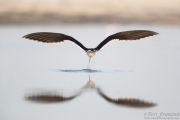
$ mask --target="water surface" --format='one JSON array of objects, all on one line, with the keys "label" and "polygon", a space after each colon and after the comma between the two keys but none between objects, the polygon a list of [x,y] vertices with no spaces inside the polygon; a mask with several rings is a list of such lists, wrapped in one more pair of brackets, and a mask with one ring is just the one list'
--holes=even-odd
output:
[{"label": "water surface", "polygon": [[[180,72],[180,39],[179,30],[180,26],[174,27],[168,26],[146,25],[123,25],[88,24],[84,25],[27,25],[22,26],[14,25],[0,25],[0,53],[1,57],[0,62],[0,104],[0,119],[5,120],[40,120],[38,119],[47,120],[51,119],[56,120],[75,120],[73,119],[82,120],[86,119],[91,120],[119,120],[124,119],[128,120],[137,119],[139,120],[144,119],[145,112],[164,112],[166,113],[179,112],[180,108],[179,100],[180,101],[179,93],[180,89],[179,85],[180,77],[179,70]],[[89,74],[96,85],[100,86],[110,94],[122,97],[129,97],[138,98],[157,103],[158,106],[144,109],[127,107],[119,105],[112,104],[103,99],[93,91],[89,91],[73,100],[64,103],[52,104],[37,104],[29,102],[24,99],[25,92],[29,89],[68,90],[75,90],[85,85],[89,78]],[[104,39],[109,35],[119,31],[132,30],[135,29],[143,29],[157,31],[159,35],[146,38],[137,41],[123,42],[113,41],[96,54],[92,59],[91,64],[91,70],[87,70],[88,62],[89,59],[85,52],[70,42],[66,42],[58,44],[50,44],[27,40],[21,37],[25,35],[34,32],[46,31],[55,32],[59,32],[70,35],[80,41],[81,43],[90,48],[95,47]]]}]

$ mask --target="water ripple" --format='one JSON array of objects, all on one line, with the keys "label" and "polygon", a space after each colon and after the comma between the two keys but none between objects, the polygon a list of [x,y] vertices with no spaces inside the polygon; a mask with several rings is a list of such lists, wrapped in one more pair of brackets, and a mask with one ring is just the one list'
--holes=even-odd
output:
[{"label": "water ripple", "polygon": [[122,72],[132,72],[132,71],[118,70],[100,70],[86,69],[59,69],[55,71],[59,72],[63,72],[76,73],[109,73]]}]

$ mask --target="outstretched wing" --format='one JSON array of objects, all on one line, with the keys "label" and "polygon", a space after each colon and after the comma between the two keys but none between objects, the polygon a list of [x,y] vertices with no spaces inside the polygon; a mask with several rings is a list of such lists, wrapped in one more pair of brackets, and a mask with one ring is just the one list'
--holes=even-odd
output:
[{"label": "outstretched wing", "polygon": [[68,40],[73,42],[79,46],[84,50],[87,51],[87,48],[85,47],[78,41],[72,37],[61,33],[57,33],[45,32],[36,32],[38,33],[34,33],[28,34],[22,37],[25,38],[35,40],[48,43],[51,43],[64,42],[64,40]]},{"label": "outstretched wing", "polygon": [[157,34],[159,34],[153,31],[145,30],[131,30],[133,31],[129,31],[119,32],[109,36],[96,47],[95,50],[99,51],[97,50],[99,50],[110,41],[113,40],[117,39],[122,40],[136,40],[142,38],[149,37],[147,36],[152,36]]},{"label": "outstretched wing", "polygon": [[98,89],[97,89],[99,94],[108,101],[116,104],[128,106],[135,107],[152,107],[157,105],[154,103],[141,100],[133,98],[112,98],[104,93],[99,87]]},{"label": "outstretched wing", "polygon": [[27,94],[25,98],[26,100],[35,102],[48,103],[52,103],[61,102],[68,101],[73,99],[79,95],[80,95],[81,91],[79,91],[70,95],[65,94],[67,95],[65,95],[59,92],[49,91],[42,91],[40,92],[36,92],[35,94],[35,92]]}]

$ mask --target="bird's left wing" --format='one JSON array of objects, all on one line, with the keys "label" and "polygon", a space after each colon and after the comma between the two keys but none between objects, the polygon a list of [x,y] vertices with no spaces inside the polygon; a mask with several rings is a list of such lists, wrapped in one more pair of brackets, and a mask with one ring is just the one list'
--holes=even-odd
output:
[{"label": "bird's left wing", "polygon": [[119,98],[121,97],[117,98],[113,98],[104,93],[102,89],[98,88],[97,89],[98,93],[104,98],[108,101],[113,103],[126,106],[135,107],[151,107],[156,106],[156,104],[151,102],[148,102],[146,101],[133,98]]},{"label": "bird's left wing", "polygon": [[157,34],[159,34],[153,31],[145,30],[132,30],[130,31],[119,32],[109,36],[98,45],[98,46],[94,49],[98,51],[99,50],[105,45],[112,40],[113,40],[117,39],[121,41],[122,40],[126,40],[124,41],[131,40],[136,40],[138,39],[147,37],[152,36]]},{"label": "bird's left wing", "polygon": [[87,48],[85,47],[78,41],[72,37],[61,33],[44,32],[38,32],[34,33],[28,34],[22,37],[25,38],[32,40],[30,39],[40,41],[42,42],[51,43],[64,42],[64,40],[68,40],[72,42],[73,42],[79,46],[84,50],[87,51]]}]

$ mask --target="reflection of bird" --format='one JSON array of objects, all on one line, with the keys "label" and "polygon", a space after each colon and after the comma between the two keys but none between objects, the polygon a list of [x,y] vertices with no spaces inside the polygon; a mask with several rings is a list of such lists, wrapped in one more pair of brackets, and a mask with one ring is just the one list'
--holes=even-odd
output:
[{"label": "reflection of bird", "polygon": [[119,98],[113,98],[103,92],[103,90],[99,87],[95,86],[94,82],[93,81],[89,79],[89,80],[85,86],[81,88],[77,91],[70,95],[64,94],[56,91],[41,91],[41,92],[36,94],[32,93],[31,94],[26,96],[26,99],[31,101],[38,102],[52,103],[57,102],[61,102],[71,100],[81,94],[84,90],[89,89],[95,89],[99,94],[101,96],[108,101],[112,103],[118,104],[121,105],[129,106],[134,107],[152,107],[156,105],[156,104],[151,102],[147,102],[142,100],[131,98],[123,98],[117,97]]},{"label": "reflection of bird", "polygon": [[132,30],[130,31],[119,32],[109,36],[103,41],[95,48],[87,48],[84,46],[78,41],[72,37],[64,34],[59,33],[43,32],[32,33],[24,36],[23,38],[26,38],[43,42],[51,43],[64,42],[64,40],[68,40],[75,43],[76,44],[80,47],[86,52],[89,57],[89,62],[92,56],[93,57],[97,51],[98,51],[109,42],[112,40],[113,40],[117,39],[121,41],[122,40],[126,40],[124,41],[131,40],[136,40],[142,38],[149,37],[147,36],[152,36],[158,34],[158,33],[152,31],[146,30]]}]

